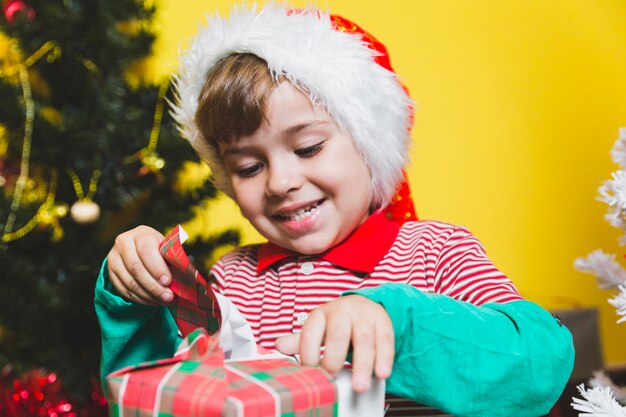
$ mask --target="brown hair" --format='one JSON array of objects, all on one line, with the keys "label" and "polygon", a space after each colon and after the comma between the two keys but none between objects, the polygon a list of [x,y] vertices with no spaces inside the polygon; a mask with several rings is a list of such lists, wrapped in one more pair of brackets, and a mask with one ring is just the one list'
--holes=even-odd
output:
[{"label": "brown hair", "polygon": [[222,58],[211,70],[208,74],[198,100],[198,106],[194,117],[195,123],[208,145],[217,148],[219,143],[227,142],[254,133],[265,119],[265,102],[278,83],[274,79],[268,68],[266,61],[251,53],[237,53]]}]

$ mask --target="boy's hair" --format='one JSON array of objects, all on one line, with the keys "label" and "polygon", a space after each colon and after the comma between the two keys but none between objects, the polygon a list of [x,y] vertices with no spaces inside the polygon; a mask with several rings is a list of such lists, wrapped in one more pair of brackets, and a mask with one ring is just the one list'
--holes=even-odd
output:
[{"label": "boy's hair", "polygon": [[261,125],[265,118],[265,102],[277,85],[271,74],[265,61],[255,55],[246,53],[244,54],[233,54],[221,59],[210,71],[205,82],[198,100],[198,106],[195,116],[195,122],[204,140],[214,147],[254,133]]},{"label": "boy's hair", "polygon": [[[216,186],[229,195],[233,195],[224,164],[217,149],[217,141],[228,140],[254,132],[254,126],[263,120],[263,103],[279,79],[287,80],[308,93],[313,104],[322,106],[340,127],[352,137],[370,172],[372,179],[372,207],[377,208],[387,205],[403,178],[403,170],[408,160],[413,103],[391,68],[384,46],[353,23],[338,16],[332,16],[316,10],[296,10],[271,2],[258,10],[256,5],[233,9],[229,20],[210,16],[208,26],[201,29],[187,53],[182,57],[180,70],[175,79],[176,98],[173,113],[182,133],[211,168]],[[227,80],[219,78],[228,73],[238,73]],[[231,113],[226,123],[221,119],[226,112]],[[241,94],[247,87],[252,88],[252,94]],[[211,93],[215,88],[221,89],[224,95]],[[231,116],[244,113],[244,121]],[[231,90],[229,84],[244,88]]]}]

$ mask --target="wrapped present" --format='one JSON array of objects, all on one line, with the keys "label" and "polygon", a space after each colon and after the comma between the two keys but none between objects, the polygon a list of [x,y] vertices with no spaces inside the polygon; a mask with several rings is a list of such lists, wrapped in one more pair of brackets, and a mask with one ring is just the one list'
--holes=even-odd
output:
[{"label": "wrapped present", "polygon": [[182,247],[187,234],[178,225],[161,245],[161,252],[172,270],[173,281],[170,287],[176,296],[170,309],[184,338],[174,357],[145,363],[119,370],[107,376],[107,391],[110,417],[134,416],[187,417],[213,416],[234,417],[314,416],[319,417],[381,417],[384,413],[384,381],[374,380],[369,392],[357,394],[352,390],[350,370],[345,369],[334,378],[321,368],[300,366],[294,358],[260,348],[255,342],[250,326],[233,304],[225,297],[213,291],[207,282],[189,260]]},{"label": "wrapped present", "polygon": [[304,367],[285,359],[261,359],[225,362],[223,353],[218,346],[216,334],[209,336],[205,329],[197,329],[187,336],[175,357],[119,370],[107,376],[110,416],[173,416],[177,417],[230,416],[260,417],[265,416],[310,416],[329,417],[337,415],[337,396],[332,378],[318,368]]}]

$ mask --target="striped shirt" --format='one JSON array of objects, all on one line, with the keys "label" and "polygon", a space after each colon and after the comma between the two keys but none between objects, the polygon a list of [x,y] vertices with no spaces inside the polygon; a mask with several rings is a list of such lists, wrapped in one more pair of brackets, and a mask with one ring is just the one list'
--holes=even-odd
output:
[{"label": "striped shirt", "polygon": [[[522,298],[511,281],[492,264],[479,241],[466,228],[435,221],[415,221],[404,223],[401,227],[389,221],[381,213],[374,213],[342,243],[322,255],[306,256],[285,250],[271,244],[245,246],[237,249],[221,258],[212,268],[212,276],[216,289],[230,298],[250,324],[257,341],[262,346],[273,349],[276,338],[301,331],[301,327],[311,311],[320,305],[337,298],[345,291],[377,286],[387,283],[404,283],[429,293],[439,293],[477,305],[492,302],[504,303]],[[386,398],[388,409],[385,416],[448,416],[437,410],[388,394]]]},{"label": "striped shirt", "polygon": [[270,244],[245,246],[237,249],[221,258],[213,267],[211,273],[218,291],[229,297],[249,322],[258,344],[272,349],[276,338],[300,331],[303,323],[313,309],[340,296],[345,291],[377,286],[386,283],[405,283],[428,293],[438,293],[477,305],[492,302],[504,303],[522,298],[511,281],[492,264],[479,241],[466,228],[435,221],[423,221],[407,222],[400,227],[384,218],[381,214],[373,214],[349,237],[337,247],[322,255],[306,256],[284,250]]}]

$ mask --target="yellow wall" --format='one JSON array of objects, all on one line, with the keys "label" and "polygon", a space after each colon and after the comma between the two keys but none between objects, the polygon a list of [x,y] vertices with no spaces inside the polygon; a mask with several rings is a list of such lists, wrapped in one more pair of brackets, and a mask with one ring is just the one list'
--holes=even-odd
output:
[{"label": "yellow wall", "polygon": [[[418,103],[410,179],[419,216],[465,224],[481,239],[494,262],[515,281],[524,296],[548,308],[596,305],[601,311],[601,330],[607,364],[626,363],[626,324],[616,325],[617,313],[606,301],[612,293],[598,289],[593,277],[573,270],[573,261],[598,247],[622,255],[626,251],[616,243],[620,233],[603,220],[606,206],[595,200],[598,186],[616,169],[608,153],[626,119],[626,5],[623,0],[504,0],[457,0],[435,1],[409,0],[325,0],[318,3],[357,22],[388,45],[394,66]],[[227,12],[232,1],[161,0],[155,67],[160,74],[175,70],[178,47],[193,35],[205,12]],[[259,240],[259,236],[243,224],[231,202],[218,202],[208,215],[212,231],[234,223],[244,230],[246,243]]]}]

